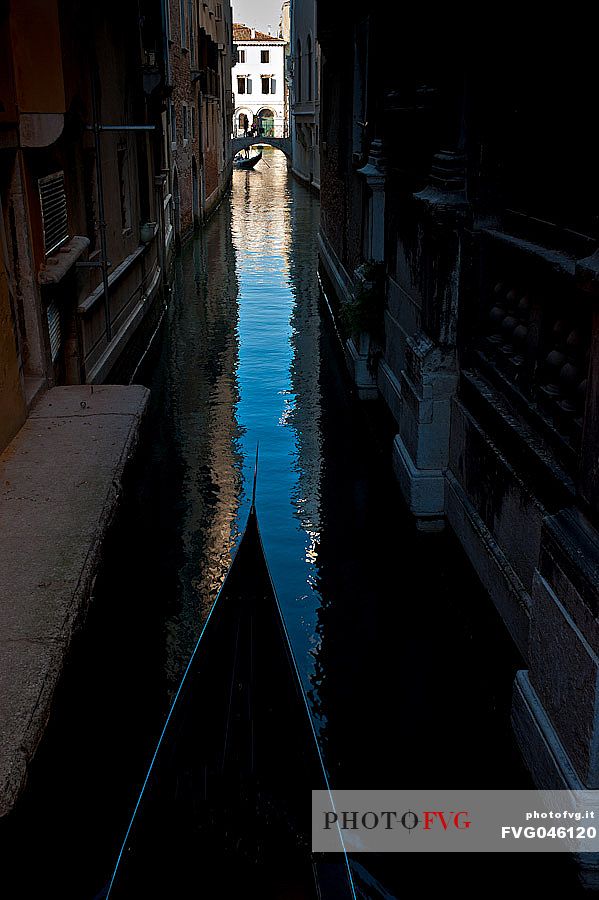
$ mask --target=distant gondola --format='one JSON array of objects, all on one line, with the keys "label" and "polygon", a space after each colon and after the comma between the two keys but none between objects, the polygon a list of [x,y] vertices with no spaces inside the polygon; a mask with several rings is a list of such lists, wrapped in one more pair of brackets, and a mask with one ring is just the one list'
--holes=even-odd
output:
[{"label": "distant gondola", "polygon": [[262,152],[260,151],[259,153],[252,157],[247,158],[239,157],[235,159],[235,166],[240,169],[250,169],[254,168],[257,163],[262,159]]},{"label": "distant gondola", "polygon": [[304,693],[265,556],[253,501],[246,528],[227,576],[202,631],[166,721],[108,888],[108,898],[234,898],[348,900],[356,897],[347,857],[341,843],[339,854],[319,854],[311,852],[311,790],[329,787]]}]

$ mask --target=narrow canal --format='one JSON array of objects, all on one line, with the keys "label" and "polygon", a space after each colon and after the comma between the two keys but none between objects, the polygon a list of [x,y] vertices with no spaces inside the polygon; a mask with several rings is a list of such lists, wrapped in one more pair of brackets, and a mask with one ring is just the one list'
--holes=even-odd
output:
[{"label": "narrow canal", "polygon": [[[88,621],[76,648],[23,803],[4,842],[3,878],[19,886],[13,897],[56,896],[91,900],[106,882],[171,696],[227,569],[248,510],[255,446],[261,444],[257,503],[266,550],[333,782],[338,787],[516,788],[530,786],[510,734],[509,715],[512,677],[521,664],[498,618],[450,535],[418,535],[404,506],[389,467],[390,424],[377,404],[355,401],[317,285],[318,200],[288,176],[284,155],[267,149],[257,171],[234,173],[232,192],[201,235],[177,259],[172,298],[159,340],[135,376],[152,389],[151,408],[118,521],[113,529]],[[408,855],[359,860],[363,897],[400,897],[409,879],[418,878],[428,896],[453,881],[466,897],[489,876],[488,863],[457,856],[434,867]],[[517,879],[538,889],[556,877],[557,867],[543,860],[543,872],[532,854],[518,869]],[[493,881],[508,890],[516,874],[510,865],[493,866]],[[559,878],[576,887],[561,863]]]}]

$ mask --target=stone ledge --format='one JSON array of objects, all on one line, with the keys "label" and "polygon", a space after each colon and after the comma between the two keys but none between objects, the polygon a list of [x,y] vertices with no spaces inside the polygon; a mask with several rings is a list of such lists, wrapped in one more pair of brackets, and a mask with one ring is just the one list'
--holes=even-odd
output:
[{"label": "stone ledge", "polygon": [[419,530],[436,531],[442,530],[444,526],[444,493],[445,489],[444,472],[439,469],[418,469],[415,465],[400,436],[396,434],[393,446],[393,468],[406,502],[411,512],[416,518],[416,524]]},{"label": "stone ledge", "polygon": [[586,786],[581,782],[558,737],[550,721],[548,716],[530,682],[528,670],[519,670],[514,682],[511,717],[512,725],[518,744],[536,787],[542,790],[584,790]]},{"label": "stone ledge", "polygon": [[149,392],[140,386],[57,387],[44,394],[15,438],[0,456],[0,710],[0,816],[11,811],[26,782],[28,770],[51,713],[53,697],[75,633],[84,620],[101,556],[103,540],[118,505],[124,469],[135,448]]},{"label": "stone ledge", "polygon": [[528,659],[531,598],[499,545],[479,515],[453,473],[449,470],[445,473],[446,489],[446,510],[448,521],[470,560],[483,586],[488,593],[523,658]]},{"label": "stone ledge", "polygon": [[[542,790],[572,790],[581,791],[595,787],[586,785],[579,778],[539,698],[531,684],[527,670],[519,670],[516,675],[513,690],[511,717],[512,727],[520,750],[533,779],[536,788]],[[599,854],[593,853],[572,854],[577,862],[579,878],[587,889],[597,891],[599,887]]]},{"label": "stone ledge", "polygon": [[38,280],[41,285],[57,285],[68,273],[84,253],[88,250],[90,243],[89,239],[84,236],[74,236],[51,256],[47,259],[45,264],[38,274]]}]

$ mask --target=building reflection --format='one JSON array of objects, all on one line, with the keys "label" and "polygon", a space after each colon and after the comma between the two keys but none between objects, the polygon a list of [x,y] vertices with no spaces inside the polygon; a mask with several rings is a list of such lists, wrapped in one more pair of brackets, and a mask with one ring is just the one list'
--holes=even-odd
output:
[{"label": "building reflection", "polygon": [[283,153],[266,147],[263,159],[253,171],[234,173],[232,197],[234,242],[238,255],[238,276],[240,284],[240,357],[239,378],[241,397],[237,416],[246,431],[244,442],[246,485],[250,478],[255,441],[261,440],[258,503],[262,531],[269,562],[301,673],[307,684],[313,665],[315,611],[321,600],[313,588],[316,573],[314,562],[320,527],[319,500],[319,475],[321,466],[319,372],[319,334],[316,269],[316,232],[318,221],[318,200],[290,178]]},{"label": "building reflection", "polygon": [[320,334],[322,325],[319,312],[317,272],[317,248],[316,241],[319,217],[319,201],[294,181],[290,186],[294,209],[291,232],[289,276],[294,302],[291,318],[291,343],[293,354],[290,370],[292,390],[294,401],[288,420],[296,434],[298,481],[295,494],[296,514],[307,536],[306,561],[313,566],[316,560],[321,528],[321,508],[320,481],[323,462],[321,390],[319,375],[321,360]]},{"label": "building reflection", "polygon": [[177,584],[166,625],[166,672],[171,689],[175,686],[198,635],[199,622],[207,615],[229,566],[236,535],[235,524],[241,484],[241,459],[238,447],[239,431],[235,415],[238,398],[238,290],[235,256],[231,236],[231,212],[226,202],[216,213],[216,219],[180,257],[174,286],[175,298],[169,324],[170,335],[164,343],[168,350],[168,359],[162,369],[165,373],[164,400],[168,413],[167,419],[176,454],[180,481],[175,489],[178,495],[180,520],[176,527],[178,546]]}]

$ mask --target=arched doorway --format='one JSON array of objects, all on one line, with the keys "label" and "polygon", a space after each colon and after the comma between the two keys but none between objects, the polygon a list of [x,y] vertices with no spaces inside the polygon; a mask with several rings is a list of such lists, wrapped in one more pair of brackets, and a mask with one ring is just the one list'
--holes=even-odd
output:
[{"label": "arched doorway", "polygon": [[235,114],[234,125],[235,135],[239,137],[244,135],[246,122],[248,130],[249,130],[253,124],[254,116],[253,112],[248,108],[241,107],[236,110]]},{"label": "arched doorway", "polygon": [[265,137],[274,137],[274,120],[275,116],[273,110],[266,108],[262,108],[258,114],[258,123],[259,135]]}]

